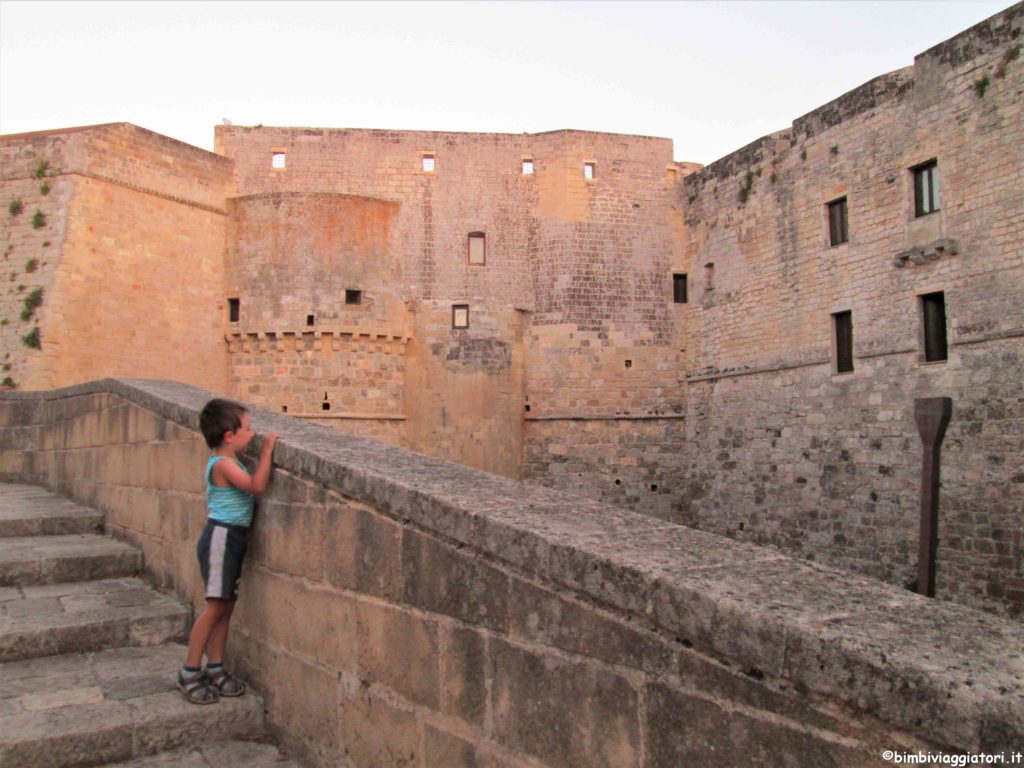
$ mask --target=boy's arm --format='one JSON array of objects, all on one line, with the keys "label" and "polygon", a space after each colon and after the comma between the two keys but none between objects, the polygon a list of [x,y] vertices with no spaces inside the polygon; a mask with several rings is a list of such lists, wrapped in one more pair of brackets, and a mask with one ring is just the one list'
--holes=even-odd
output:
[{"label": "boy's arm", "polygon": [[270,477],[273,451],[278,436],[275,432],[264,435],[260,457],[256,470],[251,476],[241,467],[233,461],[220,461],[215,464],[213,469],[214,479],[221,479],[244,492],[256,495],[262,494],[268,486]]}]

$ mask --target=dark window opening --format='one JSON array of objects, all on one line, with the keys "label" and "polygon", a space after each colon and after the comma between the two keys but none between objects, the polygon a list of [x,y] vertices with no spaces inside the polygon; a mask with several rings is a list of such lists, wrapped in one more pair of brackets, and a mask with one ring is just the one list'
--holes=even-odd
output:
[{"label": "dark window opening", "polygon": [[853,360],[852,315],[851,311],[844,311],[833,314],[835,340],[836,368],[836,373],[848,373],[854,370]]},{"label": "dark window opening", "polygon": [[228,298],[229,314],[229,322],[235,323],[239,322],[240,312],[240,300],[237,298]]},{"label": "dark window opening", "polygon": [[632,367],[632,360],[628,359],[626,360],[625,361],[625,368],[629,369],[630,368]]},{"label": "dark window opening", "polygon": [[948,357],[945,304],[943,291],[921,296],[921,302],[923,321],[925,362],[946,361]]},{"label": "dark window opening", "polygon": [[469,327],[469,305],[453,305],[452,310],[452,327],[456,329],[465,329]]},{"label": "dark window opening", "polygon": [[322,410],[325,411],[330,411],[331,409],[331,404],[328,402],[323,402],[322,405]]},{"label": "dark window opening", "polygon": [[708,263],[704,265],[705,275],[705,291],[710,291],[714,289],[714,271],[715,267],[714,263]]},{"label": "dark window opening", "polygon": [[933,160],[913,169],[914,181],[915,209],[915,216],[920,217],[940,210],[939,174],[938,174],[937,161]]},{"label": "dark window opening", "polygon": [[306,316],[306,325],[309,326],[313,326],[315,323],[315,316],[311,314]]},{"label": "dark window opening", "polygon": [[281,410],[283,413],[287,413],[288,411],[288,407],[287,405],[283,405],[281,406]]},{"label": "dark window opening", "polygon": [[345,305],[356,305],[361,304],[362,292],[361,290],[354,290],[346,289],[345,294]]},{"label": "dark window opening", "polygon": [[674,303],[680,304],[684,304],[688,302],[687,287],[687,274],[673,274],[673,296]]},{"label": "dark window opening", "polygon": [[831,247],[848,242],[848,217],[847,198],[844,197],[828,204],[829,228]]}]

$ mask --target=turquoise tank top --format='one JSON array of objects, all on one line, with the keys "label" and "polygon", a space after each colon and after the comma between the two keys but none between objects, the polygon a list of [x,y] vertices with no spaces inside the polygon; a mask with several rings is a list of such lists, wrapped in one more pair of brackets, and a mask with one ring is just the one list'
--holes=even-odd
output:
[{"label": "turquoise tank top", "polygon": [[[206,494],[209,519],[228,524],[247,527],[251,525],[255,496],[244,492],[232,486],[223,488],[213,485],[211,481],[212,468],[217,461],[226,458],[222,456],[211,456],[206,469]],[[241,463],[236,460],[237,464],[248,474],[248,470]]]}]

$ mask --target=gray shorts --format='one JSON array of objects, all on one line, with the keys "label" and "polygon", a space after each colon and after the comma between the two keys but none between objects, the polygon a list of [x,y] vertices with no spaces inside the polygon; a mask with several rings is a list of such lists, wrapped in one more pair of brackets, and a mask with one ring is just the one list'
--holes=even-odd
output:
[{"label": "gray shorts", "polygon": [[236,601],[239,581],[247,547],[248,528],[224,523],[209,519],[199,538],[197,545],[197,552],[202,577],[205,584],[205,597],[232,601]]}]

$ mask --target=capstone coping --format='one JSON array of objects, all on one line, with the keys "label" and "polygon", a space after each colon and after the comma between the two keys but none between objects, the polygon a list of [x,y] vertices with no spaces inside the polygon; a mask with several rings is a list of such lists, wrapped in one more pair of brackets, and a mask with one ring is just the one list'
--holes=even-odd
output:
[{"label": "capstone coping", "polygon": [[[278,468],[308,476],[401,522],[408,522],[490,558],[585,595],[597,603],[633,614],[645,623],[709,655],[751,672],[785,677],[797,686],[849,703],[892,724],[964,751],[1008,749],[1024,744],[1024,624],[946,602],[929,599],[862,576],[787,557],[772,550],[666,522],[603,503],[501,477],[264,410],[251,409],[256,430],[280,433],[274,461]],[[109,392],[196,432],[200,409],[215,394],[176,382],[133,379],[104,379],[49,392],[5,392],[0,400],[31,404]],[[256,437],[250,451],[258,452],[261,441]]]}]

